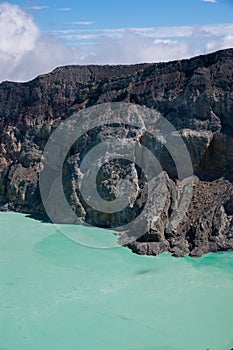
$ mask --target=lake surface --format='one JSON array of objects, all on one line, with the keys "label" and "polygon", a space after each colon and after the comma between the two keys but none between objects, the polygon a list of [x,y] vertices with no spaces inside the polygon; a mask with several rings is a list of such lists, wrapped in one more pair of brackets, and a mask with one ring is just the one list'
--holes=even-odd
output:
[{"label": "lake surface", "polygon": [[[165,254],[155,257],[137,256],[127,249],[122,247],[107,249],[95,249],[77,244],[59,232],[55,226],[28,218],[26,215],[11,213],[0,213],[0,254],[1,268],[0,281],[1,285],[0,294],[1,302],[0,325],[0,350],[159,350],[230,350],[233,346],[233,252],[210,254],[198,259],[188,257],[177,259]],[[106,230],[102,238],[100,229],[95,231],[99,241],[106,239]]]}]

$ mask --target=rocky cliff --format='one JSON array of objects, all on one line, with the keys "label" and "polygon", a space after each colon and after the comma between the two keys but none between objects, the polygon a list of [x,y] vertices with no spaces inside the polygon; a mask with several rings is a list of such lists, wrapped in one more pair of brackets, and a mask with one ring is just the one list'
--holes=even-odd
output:
[{"label": "rocky cliff", "polygon": [[[147,179],[136,165],[130,162],[121,160],[106,163],[98,174],[97,183],[99,193],[106,200],[110,202],[118,196],[116,189],[121,178],[126,178],[137,187],[137,194],[124,213],[102,213],[91,209],[83,199],[77,186],[77,175],[79,171],[79,162],[93,146],[107,138],[113,125],[93,129],[73,145],[67,156],[63,169],[63,180],[66,198],[78,217],[95,225],[106,227],[116,227],[134,219],[148,199],[151,203],[151,213],[146,217],[147,225],[147,233],[136,232],[137,239],[126,244],[134,251],[140,254],[157,254],[168,250],[178,257],[187,254],[199,256],[210,251],[232,250],[233,244],[233,48],[186,60],[163,63],[122,66],[70,66],[58,68],[49,74],[41,76],[27,83],[4,82],[0,84],[0,202],[1,210],[12,210],[42,214],[46,214],[41,200],[38,182],[39,173],[43,170],[42,154],[47,141],[58,125],[76,112],[107,102],[125,102],[147,107],[166,118],[175,128],[186,144],[193,165],[192,188],[192,198],[186,213],[175,227],[169,228],[171,218],[177,215],[180,198],[179,188],[183,186],[185,179],[179,180],[176,167],[163,142],[149,133],[127,125],[116,125],[112,137],[124,137],[130,141],[135,140],[142,146],[151,150],[158,160],[163,170],[158,176],[158,181],[162,182],[166,189],[166,196],[161,190],[159,195],[148,198],[146,194],[147,186]],[[164,207],[159,220],[154,220],[160,196],[164,196]],[[60,212],[61,221],[69,222],[69,218],[63,218]],[[47,193],[53,184],[48,184]],[[120,241],[125,242],[124,234]]]}]

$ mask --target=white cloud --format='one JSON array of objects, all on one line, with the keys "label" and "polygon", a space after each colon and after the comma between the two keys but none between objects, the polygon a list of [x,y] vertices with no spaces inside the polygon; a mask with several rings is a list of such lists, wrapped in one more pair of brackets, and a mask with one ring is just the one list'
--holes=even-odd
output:
[{"label": "white cloud", "polygon": [[[155,28],[151,27],[132,28],[128,28],[130,31],[142,37],[154,39],[183,38],[190,38],[194,36],[211,37],[215,36],[226,35],[233,32],[233,24],[218,24],[216,25],[190,26],[183,26],[159,27]],[[127,31],[125,28],[116,28],[112,29],[76,29],[58,30],[54,30],[52,33],[59,35],[68,35],[67,39],[71,40],[76,39],[81,40],[101,38],[106,38],[119,39],[123,37]],[[68,24],[78,24],[83,22],[69,22]]]},{"label": "white cloud", "polygon": [[5,80],[12,80],[23,81],[31,79],[38,75],[49,71],[60,65],[79,63],[82,62],[83,57],[79,50],[66,45],[59,39],[55,37],[47,35],[42,35],[39,29],[31,16],[24,12],[20,7],[6,3],[2,3],[0,6],[0,67],[0,81]]},{"label": "white cloud", "polygon": [[215,38],[209,41],[206,46],[205,52],[212,52],[217,50],[222,49],[232,48],[233,46],[233,35],[231,34],[229,34],[225,36],[220,38]]},{"label": "white cloud", "polygon": [[125,63],[129,64],[143,62],[150,62],[167,61],[177,59],[186,58],[224,48],[233,46],[230,38],[233,33],[233,24],[219,24],[215,25],[191,26],[158,27],[156,28],[131,28],[103,29],[99,30],[95,29],[71,29],[56,31],[55,33],[73,44],[78,42],[87,53],[87,47],[91,54],[85,56],[85,63],[112,64]]},{"label": "white cloud", "polygon": [[73,64],[78,64],[82,63],[83,56],[78,50],[65,45],[61,40],[57,40],[56,38],[47,36],[41,36],[39,40],[36,43],[36,48],[27,52],[22,56],[17,65],[10,75],[10,79],[13,80],[25,81],[30,79],[36,76],[50,71],[59,66]]},{"label": "white cloud", "polygon": [[71,8],[67,8],[69,7],[65,8],[57,8],[57,11],[70,11],[73,9]]},{"label": "white cloud", "polygon": [[154,62],[167,61],[191,57],[225,48],[233,47],[233,24],[216,25],[172,27],[150,28],[110,29],[99,31],[85,30],[67,33],[67,36],[72,40],[77,40],[82,42],[96,43],[92,47],[92,54],[85,58],[85,62],[91,63],[96,62],[103,64],[128,64],[146,62]]},{"label": "white cloud", "polygon": [[13,58],[16,60],[25,52],[34,48],[36,41],[41,33],[31,17],[24,12],[17,6],[11,5],[7,3],[0,4],[0,30],[1,34],[0,39],[0,49],[1,55],[5,55]]},{"label": "white cloud", "polygon": [[39,10],[48,9],[49,7],[50,6],[46,6],[34,5],[35,6],[28,7],[28,9],[35,10]]},{"label": "white cloud", "polygon": [[90,25],[94,23],[95,22],[89,21],[75,21],[73,22],[67,22],[66,24],[83,25]]},{"label": "white cloud", "polygon": [[212,3],[217,3],[217,0],[202,0],[200,1]]},{"label": "white cloud", "polygon": [[120,39],[104,38],[97,41],[93,54],[84,59],[90,63],[94,60],[102,64],[126,64],[146,62],[156,62],[173,60],[179,58],[186,58],[191,56],[191,52],[189,43],[183,41],[164,39],[157,39],[145,38],[134,32],[127,29]]}]

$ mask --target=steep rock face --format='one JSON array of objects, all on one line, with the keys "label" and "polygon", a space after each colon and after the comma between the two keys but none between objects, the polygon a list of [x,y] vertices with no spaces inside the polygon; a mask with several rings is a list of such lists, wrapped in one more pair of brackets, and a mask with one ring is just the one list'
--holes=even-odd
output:
[{"label": "steep rock face", "polygon": [[[141,254],[157,254],[164,251],[170,251],[179,256],[189,253],[195,257],[211,251],[228,250],[233,248],[233,102],[233,49],[229,49],[191,59],[166,63],[133,65],[129,66],[71,66],[59,68],[47,75],[41,76],[28,83],[3,82],[0,86],[0,202],[2,210],[14,210],[45,214],[39,191],[38,176],[43,167],[41,161],[43,151],[47,141],[52,132],[62,121],[76,112],[94,105],[106,102],[129,102],[155,109],[174,125],[186,144],[192,160],[194,172],[191,203],[185,216],[177,226],[170,227],[169,222],[178,208],[180,183],[177,179],[176,167],[164,144],[147,133],[142,134],[136,129],[121,126],[120,133],[129,140],[137,140],[141,145],[153,151],[164,171],[158,178],[158,190],[162,183],[166,190],[163,212],[159,220],[155,221],[159,200],[159,190],[150,198],[151,212],[146,218],[147,233],[136,232],[137,239],[128,243],[132,250]],[[107,163],[98,174],[97,182],[99,192],[103,198],[111,201],[124,192],[124,188],[119,190],[120,178],[126,178],[137,187],[137,196],[132,197],[132,205],[123,213],[112,214],[93,211],[83,200],[77,185],[77,179],[79,172],[79,161],[93,145],[106,139],[109,132],[109,127],[89,133],[77,144],[72,147],[63,169],[64,186],[67,199],[77,216],[93,224],[105,227],[115,227],[136,217],[147,200],[146,191],[146,180],[134,164],[118,162]],[[126,236],[121,236],[122,245],[127,241]],[[61,212],[61,221],[69,222],[69,218],[64,219]]]}]

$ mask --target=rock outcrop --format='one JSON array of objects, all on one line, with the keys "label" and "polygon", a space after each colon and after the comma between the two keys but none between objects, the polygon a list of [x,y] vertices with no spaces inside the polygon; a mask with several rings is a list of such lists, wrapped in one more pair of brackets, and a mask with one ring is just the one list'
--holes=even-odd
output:
[{"label": "rock outcrop", "polygon": [[[112,214],[95,211],[86,204],[77,186],[80,161],[94,145],[107,139],[111,125],[93,129],[72,146],[63,168],[64,188],[67,200],[78,217],[83,220],[102,227],[117,227],[135,219],[149,199],[151,211],[146,217],[147,232],[140,234],[140,228],[135,226],[135,232],[123,233],[120,239],[122,244],[126,244],[136,253],[154,255],[168,251],[177,256],[188,254],[199,256],[206,253],[233,249],[233,49],[228,49],[186,60],[163,63],[122,66],[70,66],[58,68],[49,74],[41,76],[27,83],[2,82],[0,85],[0,210],[11,210],[46,215],[41,199],[38,181],[39,174],[43,169],[42,154],[49,137],[59,124],[74,113],[92,106],[108,102],[126,102],[154,109],[171,123],[185,142],[193,164],[192,189],[192,198],[187,210],[177,225],[171,225],[174,215],[179,215],[180,188],[186,184],[187,179],[178,179],[177,169],[171,156],[161,140],[148,133],[126,125],[114,126],[119,138],[124,137],[136,141],[142,146],[151,150],[161,165],[163,171],[158,175],[157,194],[147,198],[147,178],[134,163],[123,161],[107,162],[98,174],[97,180],[98,192],[106,201],[111,201],[124,192],[124,188],[119,189],[120,180],[125,177],[135,188],[136,193],[126,211]],[[155,220],[159,199],[163,195],[164,204],[162,213],[159,219]],[[137,238],[127,243],[127,235]],[[166,190],[166,195],[162,188],[162,184]],[[48,184],[48,192],[52,184]],[[65,217],[64,222],[70,221]]]}]

